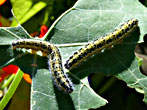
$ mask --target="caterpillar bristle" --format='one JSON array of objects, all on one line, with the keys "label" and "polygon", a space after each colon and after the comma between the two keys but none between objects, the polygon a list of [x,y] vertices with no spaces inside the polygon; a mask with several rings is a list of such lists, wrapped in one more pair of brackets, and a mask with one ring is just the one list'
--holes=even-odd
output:
[{"label": "caterpillar bristle", "polygon": [[45,41],[34,40],[30,39],[22,39],[14,41],[13,40],[12,45],[13,49],[20,48],[31,49],[32,51],[32,53],[36,54],[37,51],[41,51],[43,55],[44,56],[48,57],[49,61],[49,68],[51,72],[53,78],[56,86],[62,90],[63,90],[68,93],[72,93],[73,92],[73,88],[74,88],[71,81],[70,80],[64,72],[63,69],[61,56],[58,48],[52,44]]},{"label": "caterpillar bristle", "polygon": [[127,22],[123,24],[114,31],[111,33],[110,33],[99,39],[97,39],[92,42],[91,42],[84,46],[86,47],[81,48],[71,56],[69,58],[66,62],[64,66],[65,66],[65,68],[70,70],[74,68],[82,62],[88,57],[93,55],[97,52],[101,52],[102,50],[111,46],[121,41],[125,38],[138,27],[138,20],[133,18],[133,19],[128,20]]}]

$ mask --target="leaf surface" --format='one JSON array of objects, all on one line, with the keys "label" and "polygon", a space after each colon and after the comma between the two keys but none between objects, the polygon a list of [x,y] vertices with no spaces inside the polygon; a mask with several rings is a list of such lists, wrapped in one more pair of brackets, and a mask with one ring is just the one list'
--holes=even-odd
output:
[{"label": "leaf surface", "polygon": [[[129,0],[110,0],[90,0],[92,1],[84,0],[78,0],[76,4],[70,9],[65,12],[52,26],[46,35],[44,40],[51,42],[55,44],[59,47],[62,57],[64,64],[69,57],[71,55],[85,44],[91,41],[101,37],[107,33],[111,32],[120,25],[129,19],[134,18],[139,19],[139,28],[132,33],[121,43],[116,44],[112,49],[106,49],[103,53],[97,54],[89,58],[84,62],[71,71],[71,75],[69,74],[74,84],[75,91],[69,95],[64,93],[60,91],[54,87],[51,78],[48,68],[47,63],[47,59],[43,58],[38,55],[36,56],[28,54],[18,57],[18,55],[23,54],[23,51],[17,52],[19,51],[13,52],[9,48],[11,41],[16,39],[17,37],[13,35],[14,34],[20,37],[21,38],[30,38],[26,32],[20,26],[12,28],[4,28],[13,33],[12,35],[0,28],[0,38],[5,38],[6,40],[0,42],[3,45],[0,45],[1,56],[5,56],[1,61],[1,66],[12,63],[17,65],[26,73],[31,73],[33,80],[31,91],[31,106],[32,110],[41,109],[55,109],[66,110],[72,109],[81,110],[87,110],[91,108],[97,108],[106,104],[107,101],[95,93],[90,87],[88,83],[87,76],[93,72],[114,75],[120,79],[125,81],[129,87],[136,88],[140,88],[144,90],[145,96],[145,102],[147,102],[146,95],[146,76],[142,75],[139,69],[138,63],[134,54],[135,45],[140,41],[143,41],[143,37],[146,32],[147,27],[145,19],[146,8],[137,1]],[[80,44],[77,47],[72,45],[76,43]],[[33,65],[36,63],[37,67]]]}]

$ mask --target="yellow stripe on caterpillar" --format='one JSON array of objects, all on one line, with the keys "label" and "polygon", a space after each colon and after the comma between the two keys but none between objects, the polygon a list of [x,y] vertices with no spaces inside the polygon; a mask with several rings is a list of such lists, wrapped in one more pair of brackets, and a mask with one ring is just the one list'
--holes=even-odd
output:
[{"label": "yellow stripe on caterpillar", "polygon": [[94,41],[89,43],[84,47],[80,49],[71,56],[69,58],[66,62],[64,66],[65,66],[65,68],[70,70],[72,69],[82,62],[88,57],[95,54],[97,52],[101,52],[103,49],[113,45],[118,42],[122,40],[127,37],[129,33],[130,33],[138,27],[138,20],[133,18],[133,19],[128,20],[127,22],[123,24],[113,32],[108,34],[105,36],[99,39],[97,39]]},{"label": "yellow stripe on caterpillar", "polygon": [[13,49],[19,48],[32,49],[32,50],[35,55],[36,51],[41,51],[44,55],[48,57],[49,61],[48,60],[49,68],[50,70],[56,86],[60,89],[64,90],[64,91],[69,93],[73,92],[73,87],[72,83],[65,73],[64,73],[63,69],[61,56],[58,48],[52,44],[45,41],[34,40],[30,39],[22,39],[14,41],[13,40],[12,45]]}]

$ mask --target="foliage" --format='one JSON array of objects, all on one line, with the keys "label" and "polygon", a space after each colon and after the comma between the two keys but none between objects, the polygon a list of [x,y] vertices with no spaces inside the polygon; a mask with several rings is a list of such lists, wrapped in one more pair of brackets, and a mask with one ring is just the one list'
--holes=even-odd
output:
[{"label": "foliage", "polygon": [[[116,45],[110,49],[106,49],[103,53],[97,54],[89,58],[84,62],[68,73],[72,80],[75,88],[74,92],[70,94],[66,94],[56,88],[52,82],[50,74],[50,71],[48,71],[47,63],[47,59],[42,57],[38,55],[32,55],[24,53],[24,51],[13,51],[10,47],[12,41],[18,38],[31,38],[26,30],[30,33],[36,31],[38,26],[44,24],[48,23],[48,27],[52,22],[52,18],[57,18],[59,15],[58,10],[63,11],[66,9],[64,7],[59,5],[65,3],[64,0],[60,1],[60,0],[55,1],[53,0],[47,1],[27,0],[24,4],[24,0],[11,0],[12,5],[14,12],[20,23],[25,29],[20,26],[7,28],[1,27],[0,30],[0,52],[1,56],[4,56],[0,59],[1,67],[10,64],[14,64],[20,67],[23,72],[28,73],[32,76],[31,97],[31,109],[34,110],[46,109],[50,110],[54,110],[58,109],[63,110],[68,110],[72,109],[79,110],[87,110],[91,108],[98,108],[105,105],[108,101],[96,93],[90,86],[88,82],[88,75],[94,73],[98,75],[102,73],[105,75],[111,75],[121,80],[125,81],[130,88],[140,89],[141,92],[145,95],[144,102],[147,103],[147,87],[146,89],[147,80],[146,76],[141,73],[139,69],[138,61],[134,53],[135,46],[139,42],[143,42],[143,37],[146,33],[147,26],[146,21],[146,9],[139,1],[129,0],[89,0],[78,0],[74,5],[74,6],[62,14],[52,25],[47,33],[42,40],[54,43],[58,46],[61,52],[63,62],[64,64],[70,55],[71,55],[80,48],[86,43],[90,41],[94,40],[103,36],[107,33],[111,32],[117,27],[124,22],[131,18],[135,18],[139,20],[139,28],[134,32],[126,39],[123,42]],[[95,83],[100,83],[101,78],[96,77]],[[99,93],[103,94],[102,93],[108,89],[104,89]],[[16,25],[16,21],[13,21],[12,25]],[[74,43],[78,43],[80,45],[75,46]],[[36,63],[37,67],[32,65]],[[111,99],[109,101],[111,104]]]}]

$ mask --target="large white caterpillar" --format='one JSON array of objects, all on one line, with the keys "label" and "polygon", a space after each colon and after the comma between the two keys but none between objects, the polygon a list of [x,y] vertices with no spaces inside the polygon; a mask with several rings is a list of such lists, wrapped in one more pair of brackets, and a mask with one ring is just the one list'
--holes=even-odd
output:
[{"label": "large white caterpillar", "polygon": [[51,71],[54,81],[59,88],[69,93],[73,92],[73,87],[72,83],[65,73],[64,73],[62,65],[62,61],[60,53],[57,47],[52,44],[45,41],[34,40],[30,39],[21,39],[19,40],[13,41],[12,44],[13,49],[20,48],[31,49],[33,51],[40,51],[44,54],[43,55],[48,57],[49,59],[49,63],[48,61],[49,67],[49,68]]},{"label": "large white caterpillar", "polygon": [[127,22],[123,24],[114,31],[99,39],[97,39],[94,41],[89,43],[84,47],[80,49],[71,56],[69,58],[66,62],[64,66],[66,66],[64,67],[70,70],[72,69],[82,62],[88,57],[95,54],[97,52],[99,52],[105,48],[109,47],[109,46],[113,45],[117,42],[118,42],[127,37],[129,33],[130,33],[135,30],[138,26],[138,20],[133,18],[133,19],[128,20]]}]

